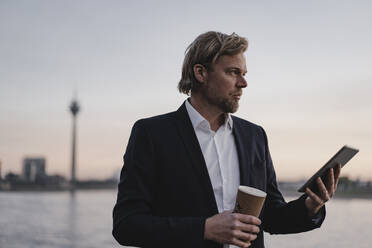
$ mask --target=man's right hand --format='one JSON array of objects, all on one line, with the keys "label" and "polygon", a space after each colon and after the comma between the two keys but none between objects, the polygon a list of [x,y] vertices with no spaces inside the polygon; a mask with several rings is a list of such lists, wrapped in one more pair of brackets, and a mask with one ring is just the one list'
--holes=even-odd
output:
[{"label": "man's right hand", "polygon": [[224,244],[230,244],[235,245],[241,247],[249,247],[252,241],[257,238],[257,234],[260,230],[258,225],[262,224],[261,223],[260,219],[250,215],[246,215],[237,213],[232,213],[232,211],[225,211],[225,212],[215,215],[211,217],[206,220],[205,225],[204,239],[211,240]]}]

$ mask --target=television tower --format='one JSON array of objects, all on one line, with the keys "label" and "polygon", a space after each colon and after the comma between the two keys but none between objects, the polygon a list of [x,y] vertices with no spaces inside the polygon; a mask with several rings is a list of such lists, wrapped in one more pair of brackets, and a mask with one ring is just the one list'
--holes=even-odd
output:
[{"label": "television tower", "polygon": [[71,185],[74,189],[75,186],[76,180],[76,136],[76,118],[78,113],[80,109],[80,107],[76,99],[76,98],[71,102],[70,106],[70,110],[72,114],[73,120],[72,139],[72,148],[71,167]]}]

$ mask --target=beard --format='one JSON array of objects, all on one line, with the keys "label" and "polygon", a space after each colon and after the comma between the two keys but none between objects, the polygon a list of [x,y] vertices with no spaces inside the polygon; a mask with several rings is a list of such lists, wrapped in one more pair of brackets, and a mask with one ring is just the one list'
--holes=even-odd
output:
[{"label": "beard", "polygon": [[218,96],[215,91],[211,89],[207,84],[206,86],[201,88],[201,92],[204,98],[208,103],[209,104],[218,108],[224,113],[234,113],[238,110],[239,104],[239,100],[235,99],[233,96],[237,94],[241,94],[241,92],[233,92],[229,93],[227,97],[222,96]]},{"label": "beard", "polygon": [[239,106],[239,104],[238,100],[230,99],[230,100],[228,99],[220,98],[220,102],[219,106],[224,113],[234,113],[238,110]]}]

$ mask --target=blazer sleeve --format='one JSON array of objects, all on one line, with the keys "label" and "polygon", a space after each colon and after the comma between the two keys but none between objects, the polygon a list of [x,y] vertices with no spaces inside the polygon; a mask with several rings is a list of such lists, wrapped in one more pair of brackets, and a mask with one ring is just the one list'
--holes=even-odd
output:
[{"label": "blazer sleeve", "polygon": [[156,164],[156,156],[153,142],[145,126],[143,121],[139,120],[133,127],[124,157],[124,165],[122,169],[118,189],[117,201],[113,211],[113,229],[112,233],[115,238],[121,245],[147,247],[199,247],[203,242],[205,218],[200,217],[168,217],[154,216],[153,211],[155,200],[156,180],[155,176]]},{"label": "blazer sleeve", "polygon": [[306,193],[297,199],[286,203],[281,193],[278,188],[275,172],[269,150],[268,145],[267,137],[264,130],[262,128],[265,142],[265,155],[267,179],[267,195],[264,206],[263,222],[262,223],[264,231],[274,234],[283,234],[305,232],[320,227],[325,218],[325,207],[321,208],[317,214],[317,215],[311,218],[308,215],[307,209],[305,205]]}]

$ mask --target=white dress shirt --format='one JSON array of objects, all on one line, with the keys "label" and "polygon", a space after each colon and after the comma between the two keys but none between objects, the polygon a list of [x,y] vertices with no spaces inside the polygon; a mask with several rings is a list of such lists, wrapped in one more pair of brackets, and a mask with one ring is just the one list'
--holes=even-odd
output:
[{"label": "white dress shirt", "polygon": [[[236,146],[232,131],[233,121],[230,114],[226,114],[225,123],[215,132],[211,129],[208,121],[196,111],[192,105],[186,99],[186,108],[194,129],[202,151],[212,185],[219,213],[228,210],[233,210],[235,206],[237,193],[240,182],[239,164]],[[229,247],[228,245],[224,245],[224,247]]]}]

